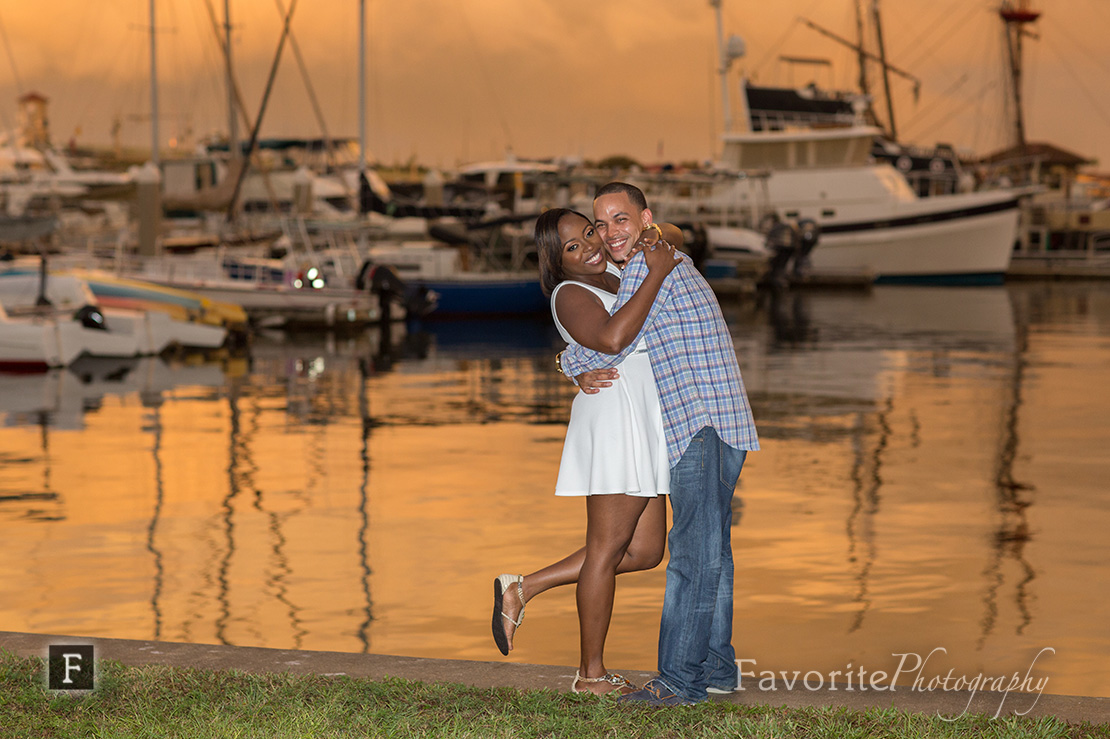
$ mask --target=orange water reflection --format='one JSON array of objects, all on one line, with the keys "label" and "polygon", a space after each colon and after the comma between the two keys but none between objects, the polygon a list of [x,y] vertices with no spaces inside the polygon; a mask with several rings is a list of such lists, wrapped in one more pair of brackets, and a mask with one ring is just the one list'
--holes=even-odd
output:
[{"label": "orange water reflection", "polygon": [[[249,361],[189,366],[144,360],[129,368],[97,366],[36,377],[0,377],[0,530],[8,551],[0,566],[0,630],[499,660],[488,633],[490,579],[501,571],[530,571],[582,543],[583,504],[551,495],[572,390],[550,371],[550,344],[544,323],[477,327],[451,326],[396,339],[383,350],[373,335],[329,342],[261,340]],[[1017,285],[1000,290],[876,289],[872,294],[806,294],[757,305],[726,306],[761,432],[763,451],[750,456],[740,483],[736,532],[736,650],[762,670],[893,669],[899,653],[948,650],[934,665],[963,675],[1020,673],[1044,646],[1057,650],[1037,663],[1050,692],[1110,696],[1110,642],[1106,629],[1109,506],[1104,496],[1110,381],[1110,292],[1105,286]],[[653,668],[664,569],[622,577],[606,661],[614,668]],[[572,588],[534,600],[511,660],[570,665],[578,660]]]}]

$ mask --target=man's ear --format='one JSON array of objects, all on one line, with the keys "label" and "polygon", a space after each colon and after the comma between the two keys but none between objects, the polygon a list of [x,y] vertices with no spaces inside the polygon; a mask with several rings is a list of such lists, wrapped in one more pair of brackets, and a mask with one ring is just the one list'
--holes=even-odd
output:
[{"label": "man's ear", "polygon": [[653,222],[653,214],[649,208],[645,208],[642,212],[641,217],[642,221],[642,225],[645,229],[650,226]]}]

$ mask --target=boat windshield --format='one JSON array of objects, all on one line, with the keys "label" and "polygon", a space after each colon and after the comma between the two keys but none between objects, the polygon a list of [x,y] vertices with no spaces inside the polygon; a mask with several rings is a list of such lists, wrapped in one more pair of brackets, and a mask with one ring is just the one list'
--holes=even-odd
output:
[{"label": "boat windshield", "polygon": [[897,201],[904,202],[915,201],[917,197],[913,190],[906,180],[904,176],[892,167],[888,166],[880,166],[875,168],[877,176],[882,185]]}]

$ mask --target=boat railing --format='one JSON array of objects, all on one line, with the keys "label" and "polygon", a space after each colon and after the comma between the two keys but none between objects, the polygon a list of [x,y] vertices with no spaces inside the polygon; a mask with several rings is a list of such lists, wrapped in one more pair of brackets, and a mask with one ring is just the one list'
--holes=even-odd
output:
[{"label": "boat railing", "polygon": [[669,222],[690,222],[708,226],[754,228],[771,209],[766,186],[768,174],[763,171],[719,168],[707,172],[687,173],[661,173],[639,174],[629,179],[643,189],[654,214]]}]

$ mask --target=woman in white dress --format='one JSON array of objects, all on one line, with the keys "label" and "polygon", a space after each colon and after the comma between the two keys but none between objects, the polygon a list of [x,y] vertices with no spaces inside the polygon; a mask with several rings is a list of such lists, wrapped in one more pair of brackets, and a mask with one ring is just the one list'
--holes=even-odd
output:
[{"label": "woman in white dress", "polygon": [[[572,691],[602,693],[636,689],[625,678],[604,669],[603,648],[612,612],[616,574],[654,568],[662,559],[666,525],[665,496],[669,491],[669,470],[658,395],[647,350],[640,346],[616,368],[620,370],[611,387],[596,394],[578,393],[573,401],[556,488],[556,496],[586,496],[587,519],[586,546],[563,559],[527,576],[503,574],[494,581],[493,636],[501,652],[507,655],[529,599],[553,587],[578,582],[576,597],[580,626],[581,656]],[[613,355],[639,334],[662,282],[677,263],[673,245],[659,238],[660,247],[644,251],[650,274],[630,300],[617,313],[610,315],[619,285],[619,270],[609,261],[605,246],[589,218],[570,209],[552,209],[539,216],[535,233],[544,290],[550,296],[553,316],[564,340]]]}]

